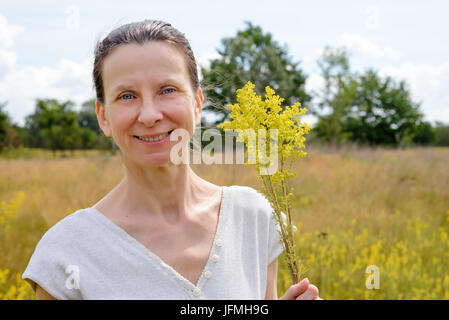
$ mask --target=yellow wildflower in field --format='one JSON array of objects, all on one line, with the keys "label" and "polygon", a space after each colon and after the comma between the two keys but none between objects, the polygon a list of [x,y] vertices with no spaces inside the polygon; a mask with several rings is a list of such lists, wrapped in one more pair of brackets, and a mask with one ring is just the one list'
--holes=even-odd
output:
[{"label": "yellow wildflower in field", "polygon": [[25,281],[21,279],[20,273],[16,273],[15,278],[13,283],[10,287],[6,287],[7,281],[9,277],[10,271],[9,269],[3,269],[5,270],[0,269],[0,300],[20,300],[31,299],[35,296],[31,288]]},{"label": "yellow wildflower in field", "polygon": [[[247,148],[245,154],[250,156],[245,165],[254,165],[258,172],[258,176],[263,188],[262,193],[266,195],[274,211],[274,215],[280,227],[280,236],[287,255],[287,262],[293,284],[299,281],[303,268],[299,263],[295,253],[294,234],[295,230],[291,220],[291,203],[290,199],[293,195],[293,189],[288,188],[287,179],[297,176],[296,172],[291,172],[290,169],[294,161],[305,156],[304,147],[305,136],[312,128],[299,118],[307,112],[306,108],[298,108],[302,105],[298,102],[282,109],[281,105],[284,99],[275,94],[274,90],[267,86],[264,100],[254,92],[255,85],[249,82],[243,88],[236,91],[238,104],[226,106],[231,110],[230,117],[233,121],[225,121],[217,126],[225,130],[234,130],[238,132],[237,141],[244,142]],[[251,133],[257,143],[251,143],[247,133]],[[280,169],[267,173],[267,169],[273,168],[273,163],[277,169],[280,163]],[[287,213],[287,221],[284,221],[282,213]],[[271,156],[266,155],[269,148]]]},{"label": "yellow wildflower in field", "polygon": [[[306,263],[312,267],[307,277],[317,279],[326,299],[443,299],[449,295],[449,277],[444,267],[449,262],[449,257],[447,247],[441,246],[439,241],[441,237],[446,237],[446,231],[432,229],[430,225],[414,219],[409,219],[405,222],[412,226],[410,230],[406,232],[407,238],[401,240],[397,239],[383,240],[390,236],[386,230],[376,234],[366,228],[353,230],[355,236],[350,238],[345,230],[327,234],[324,238],[319,232],[311,232],[303,233],[297,242],[299,249]],[[369,274],[365,269],[371,265],[378,266],[380,273],[380,287],[376,289],[369,289],[366,285]],[[285,276],[287,267],[281,264],[278,288],[284,291],[288,286]],[[414,239],[419,231],[428,242],[416,243]],[[352,221],[348,224],[353,225]]]},{"label": "yellow wildflower in field", "polygon": [[23,192],[18,192],[17,194],[17,198],[10,201],[10,203],[3,201],[0,204],[0,230],[2,229],[6,232],[8,232],[10,228],[10,223],[11,219],[22,204],[25,198],[25,193]]}]

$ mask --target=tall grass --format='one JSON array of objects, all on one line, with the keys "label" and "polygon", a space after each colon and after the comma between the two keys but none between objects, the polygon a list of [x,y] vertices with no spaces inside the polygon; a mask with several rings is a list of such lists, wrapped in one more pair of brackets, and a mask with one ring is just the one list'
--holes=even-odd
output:
[{"label": "tall grass", "polygon": [[[373,149],[350,146],[338,149],[315,145],[308,147],[308,156],[297,162],[298,177],[292,180],[296,195],[293,212],[294,221],[299,230],[296,234],[299,257],[309,268],[305,275],[319,288],[321,297],[327,299],[449,299],[449,180],[449,148]],[[30,288],[17,275],[22,273],[37,242],[46,230],[65,216],[81,208],[89,207],[98,201],[122,179],[124,170],[120,157],[102,153],[79,154],[74,157],[58,158],[43,152],[40,156],[28,158],[0,159],[0,292],[0,299],[34,298]],[[194,170],[207,180],[219,185],[246,185],[259,189],[254,169],[243,165],[193,165]],[[278,292],[281,296],[291,283],[282,253],[279,260]],[[371,264],[380,269],[380,289],[366,289],[367,276],[366,269]]]}]

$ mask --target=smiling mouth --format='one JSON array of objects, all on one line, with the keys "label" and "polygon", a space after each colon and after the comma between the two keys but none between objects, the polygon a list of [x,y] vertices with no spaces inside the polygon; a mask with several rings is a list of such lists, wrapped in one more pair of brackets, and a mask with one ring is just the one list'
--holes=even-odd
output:
[{"label": "smiling mouth", "polygon": [[155,142],[159,141],[163,139],[173,132],[175,130],[173,129],[164,134],[154,137],[145,137],[133,136],[136,138],[143,141],[150,142]]}]

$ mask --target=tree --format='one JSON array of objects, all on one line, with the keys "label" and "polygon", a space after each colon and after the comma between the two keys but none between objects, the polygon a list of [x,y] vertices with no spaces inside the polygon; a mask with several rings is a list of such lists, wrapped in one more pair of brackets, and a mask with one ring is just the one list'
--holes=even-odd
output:
[{"label": "tree", "polygon": [[449,146],[449,124],[446,125],[442,122],[438,121],[437,120],[435,129],[436,141],[436,145],[443,146]]},{"label": "tree", "polygon": [[437,139],[436,133],[435,130],[429,122],[422,122],[417,128],[417,130],[413,138],[413,142],[416,144],[421,145],[432,145],[436,143]]},{"label": "tree", "polygon": [[373,70],[368,70],[360,75],[350,71],[347,53],[343,48],[335,50],[327,47],[318,63],[325,81],[325,86],[319,106],[322,108],[326,106],[330,108],[330,114],[320,116],[314,130],[316,136],[328,141],[335,143],[350,141],[362,144],[403,146],[411,144],[423,117],[419,109],[420,105],[412,101],[410,93],[404,81],[397,82],[390,77],[382,78]]},{"label": "tree", "polygon": [[9,124],[9,119],[8,115],[3,109],[6,105],[8,103],[4,102],[6,103],[0,104],[0,153],[6,146],[7,135]]},{"label": "tree", "polygon": [[358,86],[355,75],[350,72],[349,59],[347,51],[343,48],[338,48],[334,50],[327,46],[323,51],[321,58],[317,63],[320,69],[325,85],[322,91],[321,100],[318,105],[321,110],[328,108],[331,112],[325,115],[320,115],[316,110],[312,109],[312,114],[316,115],[319,119],[314,129],[314,134],[322,140],[329,142],[334,145],[347,141],[351,136],[351,132],[344,132],[344,125],[343,121],[345,117],[350,111],[350,109],[355,100],[355,96]]},{"label": "tree", "polygon": [[8,102],[3,102],[5,103],[0,103],[0,152],[8,148],[12,147],[16,147],[22,144],[22,138],[20,130],[21,128],[17,125],[12,123],[11,119],[7,113],[4,109]]},{"label": "tree", "polygon": [[26,126],[31,135],[35,138],[32,141],[33,146],[48,148],[54,150],[64,150],[68,149],[73,150],[81,145],[81,131],[78,124],[76,112],[72,110],[73,102],[69,101],[61,103],[54,99],[38,99],[36,105],[35,113],[26,117]]},{"label": "tree", "polygon": [[7,129],[5,129],[9,126],[8,115],[3,110],[4,106],[5,108],[6,103],[2,103],[4,104],[0,104],[0,151],[1,151],[5,148],[6,142],[6,135]]},{"label": "tree", "polygon": [[264,95],[267,84],[275,90],[277,94],[286,98],[285,103],[290,105],[299,100],[304,106],[311,98],[305,91],[305,85],[306,77],[299,67],[299,62],[294,62],[288,55],[286,46],[282,47],[275,41],[270,33],[264,33],[259,26],[253,26],[250,22],[246,22],[246,29],[237,32],[236,37],[224,38],[221,42],[222,46],[217,51],[220,57],[211,61],[209,68],[201,67],[203,88],[206,98],[205,113],[210,112],[215,115],[217,119],[213,124],[221,122],[228,118],[227,114],[226,105],[235,103],[235,92],[249,81],[253,82],[256,86],[255,90],[260,95]]},{"label": "tree", "polygon": [[78,113],[78,121],[79,125],[82,129],[82,144],[83,148],[95,148],[105,150],[110,150],[114,154],[118,149],[113,140],[112,137],[105,136],[100,127],[97,120],[95,102],[95,98],[83,102],[81,109]]},{"label": "tree", "polygon": [[97,120],[95,109],[95,99],[91,99],[82,103],[81,110],[77,114],[77,118],[78,124],[81,129],[81,147],[88,149],[94,148],[98,148],[100,139],[99,138],[102,133]]},{"label": "tree", "polygon": [[101,129],[98,124],[97,118],[95,110],[95,99],[91,99],[87,101],[86,101],[82,104],[81,109],[78,113],[78,120],[79,126],[85,128],[89,128],[89,129],[97,134],[101,134],[102,133]]},{"label": "tree", "polygon": [[358,78],[358,87],[354,101],[351,107],[351,111],[344,121],[345,125],[345,131],[351,132],[351,140],[362,143],[372,145],[380,145],[401,146],[410,145],[415,134],[422,121],[423,115],[419,110],[420,105],[412,101],[410,93],[404,81],[397,82],[388,76],[384,79],[380,78],[374,70],[368,70]]}]

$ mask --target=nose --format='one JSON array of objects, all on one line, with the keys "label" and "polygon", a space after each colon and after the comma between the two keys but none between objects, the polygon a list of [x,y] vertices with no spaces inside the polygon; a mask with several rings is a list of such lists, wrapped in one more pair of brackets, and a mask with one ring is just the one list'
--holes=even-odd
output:
[{"label": "nose", "polygon": [[163,117],[162,113],[156,103],[153,102],[151,98],[144,98],[140,110],[138,118],[138,121],[148,127],[152,127],[153,126],[160,121]]}]

